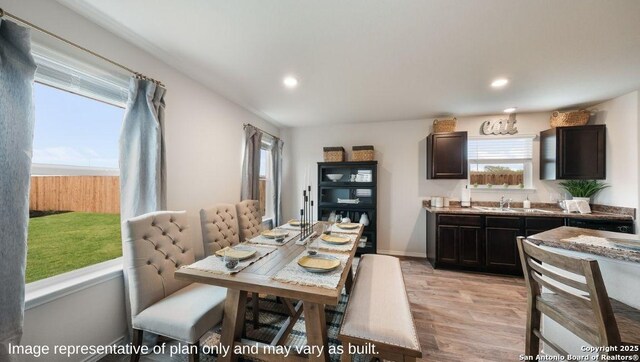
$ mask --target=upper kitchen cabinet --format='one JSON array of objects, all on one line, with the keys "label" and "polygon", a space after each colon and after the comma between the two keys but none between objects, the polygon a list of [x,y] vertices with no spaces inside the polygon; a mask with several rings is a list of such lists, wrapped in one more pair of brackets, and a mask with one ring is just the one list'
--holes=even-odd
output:
[{"label": "upper kitchen cabinet", "polygon": [[605,125],[588,125],[586,126],[560,127],[550,129],[540,133],[540,179],[544,180],[567,179],[606,179],[606,130]]},{"label": "upper kitchen cabinet", "polygon": [[447,133],[432,133],[427,138],[427,179],[467,179],[468,170],[467,147],[467,132],[451,132]]}]

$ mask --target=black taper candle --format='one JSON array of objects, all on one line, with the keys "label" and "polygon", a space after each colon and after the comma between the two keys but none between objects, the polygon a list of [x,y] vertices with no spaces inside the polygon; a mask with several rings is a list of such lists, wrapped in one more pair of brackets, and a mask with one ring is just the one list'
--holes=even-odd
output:
[{"label": "black taper candle", "polygon": [[306,205],[306,191],[307,190],[303,189],[303,195],[302,202],[303,200],[304,217],[301,221],[303,225],[303,237],[306,233],[306,216],[307,212]]},{"label": "black taper candle", "polygon": [[[311,210],[311,206],[309,206],[309,213],[308,218],[309,216],[309,223],[308,230],[309,236],[312,232],[312,230],[313,228],[311,224],[313,220],[312,219],[311,217],[310,217],[312,213]],[[310,202],[311,200],[311,185],[308,185],[307,187],[309,199]]]},{"label": "black taper candle", "polygon": [[309,218],[309,209],[308,200],[308,196],[305,196],[305,200],[304,198],[306,211],[305,226],[305,235],[308,235],[309,227],[308,228]]},{"label": "black taper candle", "polygon": [[300,240],[303,240],[303,235],[302,237],[303,229],[303,224],[304,210],[302,209],[300,209],[300,231],[301,233]]},{"label": "black taper candle", "polygon": [[313,204],[311,193],[309,190],[308,194],[309,198],[309,205],[310,203],[309,210],[309,234],[311,234],[313,230],[313,212],[312,208]]}]

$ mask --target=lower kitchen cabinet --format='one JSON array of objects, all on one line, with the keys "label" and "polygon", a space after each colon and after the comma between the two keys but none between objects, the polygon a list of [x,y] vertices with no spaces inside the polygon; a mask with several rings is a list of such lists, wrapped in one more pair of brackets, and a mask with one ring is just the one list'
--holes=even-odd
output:
[{"label": "lower kitchen cabinet", "polygon": [[516,237],[522,235],[521,229],[493,227],[485,227],[486,256],[486,270],[493,272],[515,274],[521,274],[522,272],[518,249],[516,243]]},{"label": "lower kitchen cabinet", "polygon": [[439,241],[437,247],[434,247],[435,257],[433,263],[454,266],[458,265],[472,268],[481,266],[482,262],[483,247],[482,238],[482,220],[480,216],[440,215],[437,221],[437,228],[434,228],[435,233],[434,237]]},{"label": "lower kitchen cabinet", "polygon": [[458,260],[461,265],[474,267],[478,267],[482,265],[482,256],[483,252],[482,241],[482,230],[480,227],[468,226],[461,226],[459,230],[459,255]]},{"label": "lower kitchen cabinet", "polygon": [[522,275],[522,268],[516,241],[517,236],[528,236],[566,225],[594,229],[633,233],[634,222],[630,220],[581,219],[577,217],[509,216],[491,215],[457,214],[448,214],[427,212],[427,257],[430,263],[436,268],[444,267],[495,273]]},{"label": "lower kitchen cabinet", "polygon": [[564,218],[550,217],[525,217],[525,237],[546,231],[555,228],[560,227],[565,225],[565,221]]},{"label": "lower kitchen cabinet", "polygon": [[[580,220],[558,217],[545,217],[476,215],[444,214],[427,212],[427,254],[429,262],[436,268],[444,267],[495,273],[522,275],[522,268],[516,241],[517,236],[528,236],[566,225],[574,225],[596,228]],[[621,230],[623,226],[632,232],[633,221],[598,221],[597,227],[616,227]]]},{"label": "lower kitchen cabinet", "polygon": [[482,231],[481,227],[469,226],[439,225],[437,231],[438,239],[440,242],[437,251],[437,262],[444,264],[470,266],[480,266],[482,262],[482,247],[481,238]]},{"label": "lower kitchen cabinet", "polygon": [[517,236],[523,235],[523,227],[525,223],[524,217],[496,216],[486,216],[484,233],[486,246],[485,251],[485,267],[487,271],[501,273],[518,274],[522,273],[518,250],[516,243]]}]

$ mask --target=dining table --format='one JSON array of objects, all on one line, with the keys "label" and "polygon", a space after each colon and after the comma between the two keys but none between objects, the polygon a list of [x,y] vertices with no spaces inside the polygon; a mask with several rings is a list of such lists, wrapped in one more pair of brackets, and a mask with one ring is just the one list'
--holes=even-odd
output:
[{"label": "dining table", "polygon": [[[259,351],[272,351],[267,344],[242,337],[245,320],[245,310],[248,293],[263,294],[277,297],[283,304],[289,316],[269,345],[273,346],[284,345],[300,315],[304,315],[307,343],[313,353],[295,355],[293,359],[306,359],[314,361],[329,361],[327,330],[325,312],[325,305],[338,305],[343,289],[349,292],[353,282],[352,263],[356,253],[363,229],[361,225],[357,230],[353,231],[354,243],[351,250],[343,252],[339,280],[335,287],[304,285],[306,284],[276,280],[275,276],[303,254],[307,255],[307,247],[296,241],[300,238],[296,237],[282,245],[276,246],[274,251],[256,261],[235,274],[215,273],[183,267],[174,272],[176,279],[213,285],[227,288],[220,340],[221,345],[230,347],[229,352],[219,357],[221,361],[234,361],[238,357],[234,352],[235,346],[257,346]],[[326,222],[321,221],[314,224],[313,228],[315,235],[320,235],[326,227]],[[252,355],[251,357],[268,360],[279,360],[283,357],[266,353],[262,355]],[[322,254],[323,250],[319,249],[317,254]],[[296,229],[290,229],[294,234]]]}]

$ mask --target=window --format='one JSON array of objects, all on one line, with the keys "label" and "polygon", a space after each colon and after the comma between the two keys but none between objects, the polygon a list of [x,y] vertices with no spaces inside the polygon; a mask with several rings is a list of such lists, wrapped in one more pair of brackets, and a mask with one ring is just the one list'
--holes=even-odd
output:
[{"label": "window", "polygon": [[51,58],[35,54],[38,65],[34,87],[35,122],[30,200],[30,215],[26,277],[28,283],[116,258],[122,255],[120,229],[119,196],[118,143],[126,98],[126,83],[116,83],[92,73],[88,73]]},{"label": "window", "polygon": [[260,199],[260,205],[261,213],[265,219],[272,217],[271,198],[266,195],[272,195],[272,189],[270,173],[271,169],[271,151],[270,153],[271,143],[269,140],[263,140],[262,143],[260,153],[260,179],[259,183]]},{"label": "window", "polygon": [[476,188],[506,188],[519,189],[532,187],[533,136],[518,136],[516,137],[502,137],[498,138],[492,137],[470,138],[468,142],[469,176],[469,184]]}]

